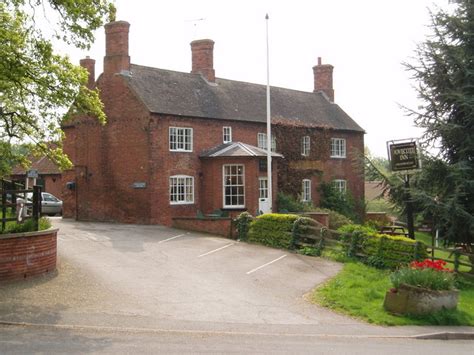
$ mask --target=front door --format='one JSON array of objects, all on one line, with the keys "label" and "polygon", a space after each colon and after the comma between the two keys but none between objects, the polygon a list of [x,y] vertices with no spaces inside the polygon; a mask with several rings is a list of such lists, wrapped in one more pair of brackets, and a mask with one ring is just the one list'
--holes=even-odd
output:
[{"label": "front door", "polygon": [[271,211],[271,205],[270,201],[268,197],[268,179],[265,177],[260,177],[259,180],[259,213],[261,214],[266,213],[270,213]]}]

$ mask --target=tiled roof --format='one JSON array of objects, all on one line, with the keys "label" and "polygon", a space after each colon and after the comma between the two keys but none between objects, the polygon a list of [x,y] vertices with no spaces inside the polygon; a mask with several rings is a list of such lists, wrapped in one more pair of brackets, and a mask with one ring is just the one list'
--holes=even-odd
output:
[{"label": "tiled roof", "polygon": [[[131,64],[131,73],[125,72],[121,74],[129,86],[144,103],[150,112],[183,116],[255,122],[266,122],[266,86],[244,82],[216,78],[216,83],[209,83],[198,74],[192,74],[135,65]],[[299,125],[364,132],[360,126],[336,104],[329,102],[322,93],[305,92],[275,87],[271,87],[271,108],[272,118],[275,122],[286,121]]]},{"label": "tiled roof", "polygon": [[[229,143],[223,144],[209,150],[201,154],[200,157],[210,158],[213,157],[267,157],[267,151],[263,149],[247,144],[240,142],[231,142]],[[278,153],[272,152],[272,157],[282,158],[283,156]]]},{"label": "tiled roof", "polygon": [[[31,162],[31,166],[30,169],[38,170],[39,174],[61,174],[59,168],[48,158],[44,156],[42,157],[35,157],[31,156],[28,158]],[[17,165],[17,166],[13,168],[12,175],[25,175],[26,171],[21,165]]]}]

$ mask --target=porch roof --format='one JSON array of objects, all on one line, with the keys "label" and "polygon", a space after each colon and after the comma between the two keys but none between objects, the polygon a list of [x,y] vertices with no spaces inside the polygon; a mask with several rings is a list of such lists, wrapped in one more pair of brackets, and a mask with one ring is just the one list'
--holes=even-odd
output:
[{"label": "porch roof", "polygon": [[[268,152],[264,149],[240,142],[231,142],[223,144],[201,153],[200,158],[226,157],[266,157]],[[271,155],[275,158],[283,158],[283,155],[272,151]]]}]

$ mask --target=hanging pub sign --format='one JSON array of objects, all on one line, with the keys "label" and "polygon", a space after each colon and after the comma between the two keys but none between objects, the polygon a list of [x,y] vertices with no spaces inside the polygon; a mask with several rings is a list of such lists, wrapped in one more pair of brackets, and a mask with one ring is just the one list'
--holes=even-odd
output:
[{"label": "hanging pub sign", "polygon": [[387,142],[388,148],[389,158],[392,171],[397,172],[401,171],[406,172],[412,170],[417,170],[421,168],[416,141],[412,140],[407,142],[407,141],[400,143],[395,143],[395,141]]}]

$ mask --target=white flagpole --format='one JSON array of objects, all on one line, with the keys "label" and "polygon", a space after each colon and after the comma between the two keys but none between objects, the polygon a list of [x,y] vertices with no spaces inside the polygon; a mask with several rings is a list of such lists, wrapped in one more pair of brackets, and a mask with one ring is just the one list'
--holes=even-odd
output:
[{"label": "white flagpole", "polygon": [[268,27],[268,23],[269,17],[266,13],[266,34],[267,56],[267,81],[266,100],[267,122],[267,169],[268,197],[270,205],[270,212],[274,211],[273,210],[272,185],[272,164],[271,147],[272,143],[271,136],[271,121],[270,98],[270,93],[269,56],[269,50]]}]

